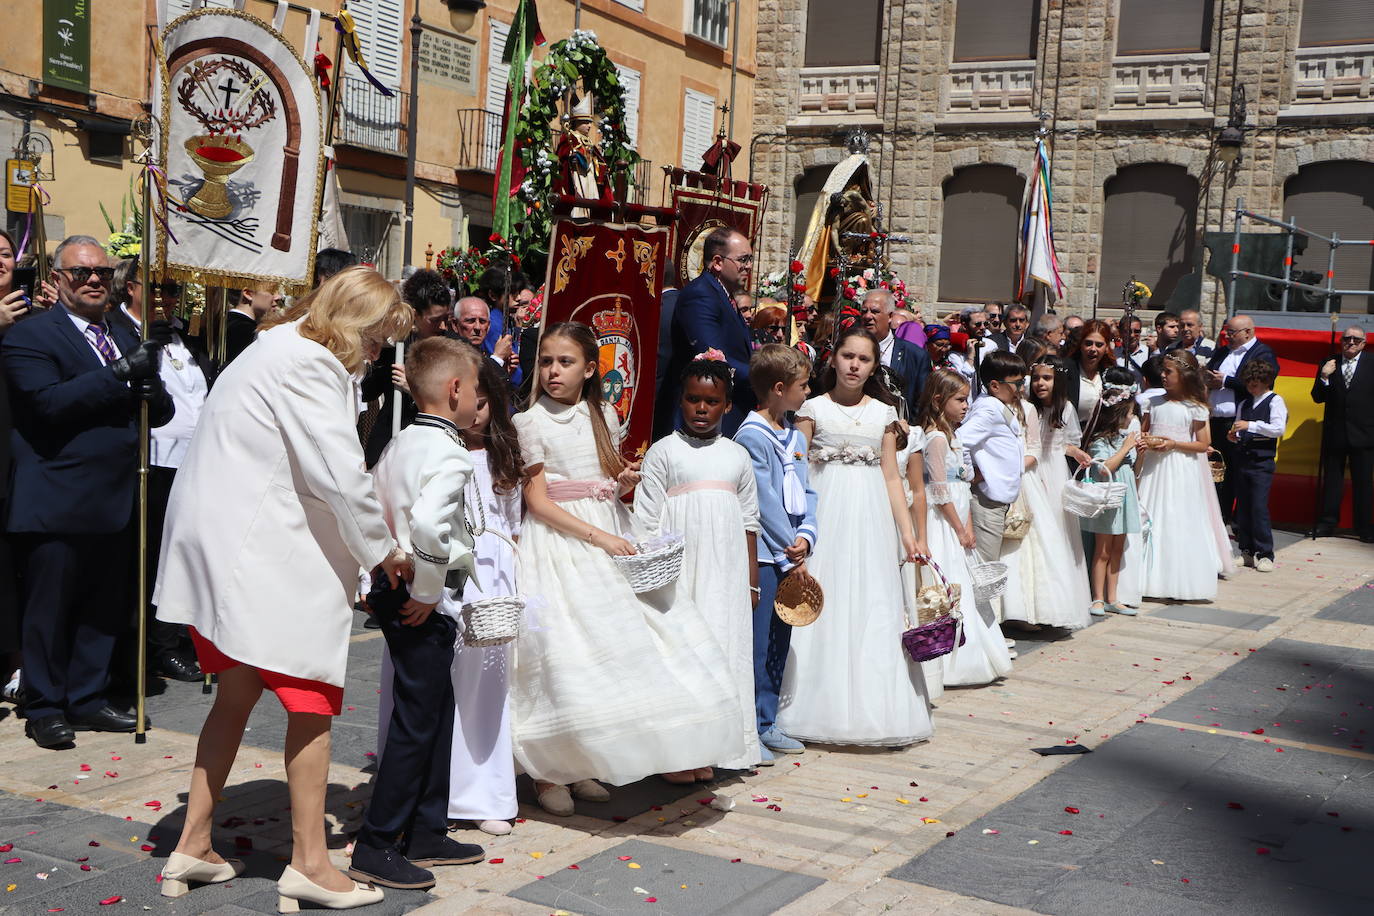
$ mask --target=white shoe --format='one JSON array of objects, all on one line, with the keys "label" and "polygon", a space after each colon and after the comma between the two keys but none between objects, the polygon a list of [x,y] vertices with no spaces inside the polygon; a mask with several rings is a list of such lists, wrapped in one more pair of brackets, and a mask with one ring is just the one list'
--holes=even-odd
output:
[{"label": "white shoe", "polygon": [[1016,640],[1009,638],[1004,638],[1005,644],[1008,649],[1014,649],[1016,645]]},{"label": "white shoe", "polygon": [[574,812],[574,805],[572,797],[567,786],[556,785],[538,793],[537,798],[538,803],[545,811],[556,816],[564,817],[571,816]]},{"label": "white shoe", "polygon": [[278,912],[284,914],[299,913],[301,901],[318,905],[329,909],[349,909],[381,902],[384,896],[383,891],[371,884],[354,883],[352,890],[343,892],[331,891],[319,886],[291,866],[287,866],[277,884],[278,894]]},{"label": "white shoe", "polygon": [[242,861],[230,858],[223,863],[211,863],[177,852],[171,852],[162,872],[162,879],[160,889],[162,896],[173,898],[181,897],[188,893],[190,882],[207,884],[229,881],[243,873],[244,865]]},{"label": "white shoe", "polygon": [[1272,558],[1262,557],[1255,560],[1255,568],[1257,572],[1264,573],[1268,573],[1274,571],[1274,562]]},{"label": "white shoe", "polygon": [[592,802],[606,802],[610,800],[611,796],[608,790],[595,780],[591,779],[575,781],[570,787],[572,795],[579,799]]},{"label": "white shoe", "polygon": [[477,825],[481,831],[494,836],[502,836],[510,834],[512,830],[512,826],[508,821],[502,820],[484,820]]}]

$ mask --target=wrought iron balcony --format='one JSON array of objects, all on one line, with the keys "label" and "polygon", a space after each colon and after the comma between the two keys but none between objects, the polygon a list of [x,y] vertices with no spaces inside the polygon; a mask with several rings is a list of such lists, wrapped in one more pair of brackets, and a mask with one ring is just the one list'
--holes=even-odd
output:
[{"label": "wrought iron balcony", "polygon": [[469,171],[494,173],[499,153],[502,147],[502,112],[479,109],[461,109],[456,112],[458,116],[459,148],[455,168],[460,171]]},{"label": "wrought iron balcony", "polygon": [[365,79],[345,77],[341,95],[342,109],[335,142],[391,154],[404,155],[407,150],[405,123],[409,110],[410,94],[397,89],[392,97],[386,97]]}]

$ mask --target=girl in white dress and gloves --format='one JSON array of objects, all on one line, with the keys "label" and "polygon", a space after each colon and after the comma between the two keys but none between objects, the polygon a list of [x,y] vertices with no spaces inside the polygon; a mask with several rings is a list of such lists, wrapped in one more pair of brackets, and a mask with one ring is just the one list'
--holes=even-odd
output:
[{"label": "girl in white dress and gloves", "polygon": [[808,400],[797,414],[796,426],[808,439],[812,483],[817,493],[818,547],[807,565],[825,594],[825,610],[814,624],[794,631],[784,677],[778,721],[780,730],[799,740],[849,745],[904,747],[932,737],[933,728],[923,672],[902,649],[904,590],[900,564],[926,552],[916,540],[897,465],[899,425],[895,399],[874,375],[879,365],[879,342],[865,330],[852,328],[841,332],[820,386],[828,392]]},{"label": "girl in white dress and gloves", "polygon": [[941,666],[944,687],[985,685],[1011,672],[1012,664],[1009,650],[995,619],[981,616],[976,598],[967,559],[976,543],[970,512],[970,484],[975,474],[969,453],[958,442],[956,431],[968,411],[969,385],[957,372],[936,369],[928,377],[922,391],[918,422],[926,433],[925,470],[928,517],[926,533],[930,554],[951,583],[960,585],[960,607],[966,644],[936,660]]},{"label": "girl in white dress and gloves", "polygon": [[[652,445],[643,460],[634,502],[635,516],[651,534],[680,534],[686,538],[683,568],[676,583],[677,595],[688,599],[705,618],[725,654],[735,692],[737,727],[745,742],[742,754],[714,762],[719,767],[738,770],[754,766],[761,760],[754,697],[752,610],[759,594],[756,536],[759,527],[756,483],[748,450],[721,434],[721,422],[731,406],[732,370],[718,351],[707,351],[688,364],[682,375],[682,428]],[[665,780],[681,783],[712,778],[710,767],[688,773],[664,775]]]},{"label": "girl in white dress and gloves", "polygon": [[[543,598],[539,629],[526,633],[516,644],[511,693],[515,760],[534,780],[540,804],[556,816],[573,814],[572,795],[594,802],[610,798],[595,779],[622,786],[656,773],[693,771],[745,754],[728,662],[695,606],[666,589],[644,597],[634,593],[611,557],[634,554],[635,547],[621,535],[619,495],[639,481],[637,465],[625,462],[617,451],[622,432],[614,410],[602,401],[597,342],[589,327],[564,322],[546,329],[540,341],[533,405],[514,419],[526,465],[526,515],[520,545],[522,591]],[[671,608],[652,606],[648,598],[673,599]]]},{"label": "girl in white dress and gloves", "polygon": [[160,620],[190,625],[203,671],[219,673],[215,702],[201,729],[182,834],[164,869],[161,890],[166,897],[185,893],[189,882],[231,881],[243,867],[220,857],[210,846],[214,804],[223,791],[248,719],[264,688],[271,689],[287,710],[286,761],[293,826],[292,859],[277,885],[282,907],[308,900],[337,910],[381,901],[381,890],[351,880],[332,865],[325,840],[325,795],[330,765],[330,724],[340,711],[359,568],[382,568],[394,582],[409,562],[392,537],[366,471],[356,429],[357,403],[353,379],[389,339],[402,338],[410,329],[413,312],[391,284],[370,268],[359,266],[334,275],[269,328],[217,380],[170,495],[155,600]]},{"label": "girl in white dress and gloves", "polygon": [[1151,520],[1151,539],[1143,572],[1142,591],[1148,597],[1184,600],[1212,600],[1216,596],[1218,574],[1231,575],[1234,566],[1206,456],[1210,447],[1209,410],[1202,373],[1193,354],[1183,349],[1166,355],[1163,370],[1164,400],[1153,403],[1144,425],[1143,445],[1146,449],[1139,476],[1139,503]]}]

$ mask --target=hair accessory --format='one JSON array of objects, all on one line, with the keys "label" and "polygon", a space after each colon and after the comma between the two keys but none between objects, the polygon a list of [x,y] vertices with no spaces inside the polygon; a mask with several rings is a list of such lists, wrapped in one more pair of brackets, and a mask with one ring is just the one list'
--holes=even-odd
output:
[{"label": "hair accessory", "polygon": [[1062,364],[1057,366],[1043,359],[1039,359],[1031,363],[1031,369],[1040,366],[1052,368],[1057,374],[1066,375],[1068,371],[1068,366]]},{"label": "hair accessory", "polygon": [[1139,387],[1135,382],[1128,385],[1121,385],[1105,383],[1103,387],[1102,405],[1108,407],[1114,406],[1139,392]]},{"label": "hair accessory", "polygon": [[726,363],[730,377],[733,379],[735,375],[735,369],[729,365],[725,354],[720,350],[716,348],[708,348],[707,350],[694,356],[692,362],[701,361],[717,362]]}]

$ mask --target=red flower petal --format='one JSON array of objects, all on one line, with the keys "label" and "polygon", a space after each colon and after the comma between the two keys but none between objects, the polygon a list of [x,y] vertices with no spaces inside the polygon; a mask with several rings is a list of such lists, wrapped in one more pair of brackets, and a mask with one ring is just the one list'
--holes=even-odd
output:
[{"label": "red flower petal", "polygon": [[493,858],[488,860],[488,864],[503,864],[505,860],[502,858]]},{"label": "red flower petal", "polygon": [[81,864],[79,868],[83,871],[91,871],[92,867],[88,864]]},{"label": "red flower petal", "polygon": [[734,859],[730,859],[731,863],[739,863],[742,861],[739,857]]},{"label": "red flower petal", "polygon": [[109,906],[121,902],[124,898],[120,895],[114,895],[99,901],[99,905],[104,906]]},{"label": "red flower petal", "polygon": [[8,865],[11,864],[18,864],[22,863],[23,859],[18,857],[14,857],[9,859],[4,860],[4,864]]},{"label": "red flower petal", "polygon": [[630,856],[620,856],[617,858],[621,861],[629,861],[633,858]]},{"label": "red flower petal", "polygon": [[111,755],[111,760],[114,761],[118,761],[122,759],[122,757],[118,755]]},{"label": "red flower petal", "polygon": [[576,864],[568,865],[568,870],[580,870],[580,866]]},{"label": "red flower petal", "polygon": [[1059,835],[1073,835],[1073,831],[1068,829],[1059,831]]},{"label": "red flower petal", "polygon": [[792,260],[789,266],[793,273],[799,273],[804,270],[804,264],[799,260]]},{"label": "red flower petal", "polygon": [[1228,808],[1234,810],[1244,810],[1244,806],[1242,804],[1235,802],[1228,802],[1227,805]]},{"label": "red flower petal", "polygon": [[645,900],[646,903],[656,903],[658,898],[654,897],[646,897]]},{"label": "red flower petal", "polygon": [[156,808],[160,808],[162,804],[159,800],[151,800],[144,803],[145,807]]},{"label": "red flower petal", "polygon": [[929,801],[928,797],[923,796],[918,799],[921,802],[927,802]]},{"label": "red flower petal", "polygon": [[117,778],[119,774],[114,771],[105,771],[105,776],[111,778]]},{"label": "red flower petal", "polygon": [[88,842],[88,847],[99,847],[101,844],[97,841],[92,840]]},{"label": "red flower petal", "polygon": [[150,844],[142,844],[140,848],[142,851],[149,852],[154,851],[155,846]]},{"label": "red flower petal", "polygon": [[7,843],[0,846],[0,853],[12,851],[13,847],[13,843]]},{"label": "red flower petal", "polygon": [[1252,730],[1252,734],[1260,735],[1264,734],[1265,729],[1261,728],[1257,728]]},{"label": "red flower petal", "polygon": [[1080,814],[1080,809],[1076,807],[1065,807],[1064,810],[1066,813],[1075,814]]}]

